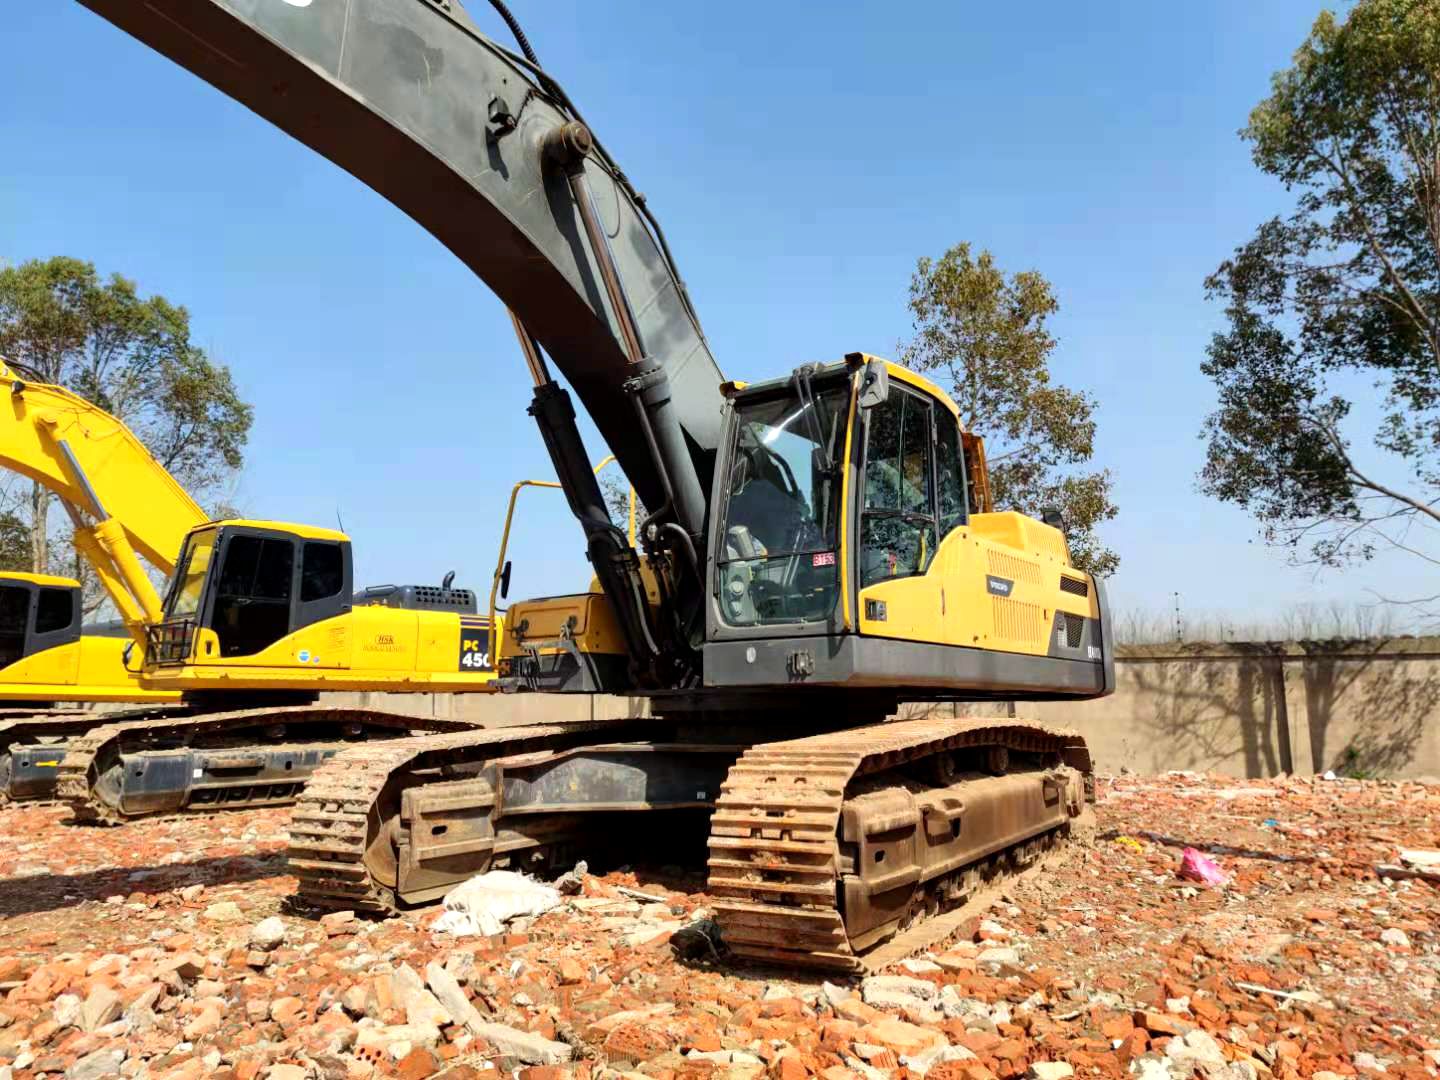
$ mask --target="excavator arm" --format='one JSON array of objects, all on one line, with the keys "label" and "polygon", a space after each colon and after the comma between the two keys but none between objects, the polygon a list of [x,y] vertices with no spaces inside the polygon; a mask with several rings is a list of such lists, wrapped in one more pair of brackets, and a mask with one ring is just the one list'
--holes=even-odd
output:
[{"label": "excavator arm", "polygon": [[0,360],[0,376],[8,390],[0,416],[0,465],[40,483],[56,496],[74,521],[76,547],[95,571],[134,638],[144,645],[144,625],[161,619],[161,600],[139,558],[169,577],[188,530],[207,520],[204,512],[124,424],[96,406],[59,386],[23,381]]},{"label": "excavator arm", "polygon": [[[677,273],[644,202],[596,140],[575,134],[581,118],[556,82],[535,64],[483,35],[457,0],[151,0],[80,0],[86,6],[256,112],[376,190],[439,239],[497,294],[560,369],[583,403],[646,506],[660,507],[668,496],[660,470],[680,471],[682,462],[656,464],[626,385],[642,357],[664,373],[674,417],[699,490],[708,493],[713,460],[721,435],[721,377]],[[571,179],[579,171],[595,208],[600,236],[588,233]],[[620,288],[620,314],[607,284],[612,258]]]},{"label": "excavator arm", "polygon": [[[457,0],[83,0],[88,7],[256,112],[376,190],[440,240],[498,295],[511,311],[536,389],[531,408],[568,501],[586,536],[587,554],[622,627],[634,677],[641,685],[666,685],[693,675],[703,616],[703,551],[712,481],[723,432],[723,382],[657,221],[520,34],[522,57],[482,34]],[[652,508],[640,540],[660,574],[679,583],[658,615],[649,608],[634,546],[611,520],[589,465],[568,393],[549,377],[542,348],[573,388],[645,505]]]}]

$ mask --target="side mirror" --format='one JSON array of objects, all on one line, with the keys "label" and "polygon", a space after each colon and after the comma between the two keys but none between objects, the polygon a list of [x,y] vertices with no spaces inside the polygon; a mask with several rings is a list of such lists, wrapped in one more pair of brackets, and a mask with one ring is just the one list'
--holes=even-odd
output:
[{"label": "side mirror", "polygon": [[1062,511],[1055,507],[1045,507],[1040,510],[1040,518],[1043,523],[1065,534],[1066,530],[1066,524]]},{"label": "side mirror", "polygon": [[502,599],[508,598],[512,567],[512,562],[508,559],[505,563],[501,573],[501,587],[500,594]]},{"label": "side mirror", "polygon": [[862,372],[858,403],[860,410],[869,409],[888,400],[888,370],[884,361],[874,359],[867,361]]}]

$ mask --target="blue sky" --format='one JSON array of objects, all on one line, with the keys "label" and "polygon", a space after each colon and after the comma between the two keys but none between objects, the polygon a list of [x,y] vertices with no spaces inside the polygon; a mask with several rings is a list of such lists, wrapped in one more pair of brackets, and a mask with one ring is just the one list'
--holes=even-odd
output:
[{"label": "blue sky", "polygon": [[[855,350],[891,354],[910,329],[904,299],[914,261],[964,239],[993,251],[1005,269],[1040,269],[1060,297],[1056,376],[1099,399],[1097,463],[1114,470],[1120,515],[1104,532],[1123,560],[1111,590],[1116,607],[1166,609],[1179,589],[1185,610],[1261,620],[1289,607],[1405,590],[1407,567],[1396,560],[1319,578],[1262,547],[1247,517],[1196,494],[1200,425],[1214,392],[1197,368],[1220,313],[1203,299],[1202,278],[1265,217],[1285,207],[1283,192],[1256,172],[1235,133],[1319,12],[1314,0],[1078,4],[618,3],[512,3],[535,47],[661,217],[724,371],[751,380]],[[527,378],[503,309],[490,292],[419,227],[349,176],[85,10],[69,3],[20,5],[6,15],[6,64],[0,67],[0,258],[80,255],[190,307],[196,339],[231,367],[257,418],[235,501],[251,515],[345,527],[353,536],[360,582],[436,580],[449,568],[480,591],[487,587],[510,483],[550,471],[526,407]],[[531,492],[516,536],[514,596],[583,588],[588,576],[576,530],[557,492]],[[468,0],[482,27],[505,37],[483,0]]]}]

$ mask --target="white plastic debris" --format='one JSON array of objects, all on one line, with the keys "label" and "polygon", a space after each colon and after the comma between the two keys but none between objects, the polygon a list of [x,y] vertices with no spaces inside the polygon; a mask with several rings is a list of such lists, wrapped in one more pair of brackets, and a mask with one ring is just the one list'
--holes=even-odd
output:
[{"label": "white plastic debris", "polygon": [[537,916],[560,906],[562,898],[557,890],[524,874],[511,871],[495,870],[478,875],[458,886],[445,896],[443,903],[444,912],[434,925],[435,930],[461,936],[492,936],[503,932],[505,923],[516,918]]}]

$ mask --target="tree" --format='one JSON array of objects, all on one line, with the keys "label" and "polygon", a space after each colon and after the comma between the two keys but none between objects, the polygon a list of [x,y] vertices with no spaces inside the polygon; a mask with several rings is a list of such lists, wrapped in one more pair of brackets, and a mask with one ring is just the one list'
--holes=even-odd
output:
[{"label": "tree", "polygon": [[985,437],[994,505],[1035,515],[1043,508],[1058,507],[1065,518],[1071,557],[1077,566],[1103,577],[1114,572],[1120,559],[1097,536],[1097,525],[1114,517],[1109,470],[1087,471],[1082,468],[1092,459],[1095,428],[1093,398],[1052,382],[1050,360],[1057,343],[1046,325],[1059,308],[1050,285],[1038,271],[1021,271],[1007,277],[987,250],[972,258],[970,244],[961,242],[937,260],[921,257],[911,281],[909,305],[917,335],[901,350],[906,364],[917,371],[943,373],[966,428]]},{"label": "tree", "polygon": [[[227,367],[215,364],[190,338],[189,312],[158,295],[142,299],[134,283],[117,274],[102,282],[91,263],[63,256],[0,268],[0,355],[27,378],[62,385],[123,420],[182,485],[202,502],[241,466],[253,410],[240,397]],[[8,553],[17,521],[28,532],[30,569],[74,573],[77,565],[72,550],[52,550],[63,535],[53,528],[49,510],[53,498],[45,487],[30,481],[27,493],[0,516],[0,554]]]},{"label": "tree", "polygon": [[1258,169],[1282,182],[1295,203],[1287,216],[1269,219],[1206,280],[1207,295],[1225,302],[1227,326],[1213,336],[1202,368],[1218,387],[1219,405],[1203,424],[1208,456],[1200,476],[1200,490],[1252,512],[1268,542],[1288,547],[1295,561],[1337,566],[1368,558],[1383,547],[1401,549],[1434,563],[1440,514],[1440,4],[1435,0],[1359,0],[1343,23],[1325,12],[1242,131]]},{"label": "tree", "polygon": [[[613,522],[623,530],[628,528],[632,491],[627,480],[617,467],[615,470],[602,470],[598,475],[600,489]],[[646,514],[646,509],[637,497],[635,503],[635,519],[637,531]]]}]

